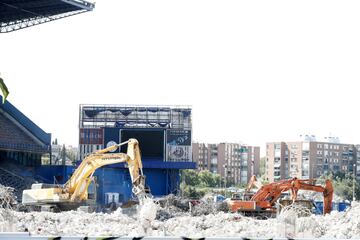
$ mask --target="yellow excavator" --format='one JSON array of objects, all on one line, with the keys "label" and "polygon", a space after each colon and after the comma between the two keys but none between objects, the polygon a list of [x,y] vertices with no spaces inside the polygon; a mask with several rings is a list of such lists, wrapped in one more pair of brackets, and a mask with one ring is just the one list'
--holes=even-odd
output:
[{"label": "yellow excavator", "polygon": [[[130,173],[132,184],[132,191],[138,199],[140,206],[150,195],[145,186],[145,177],[143,173],[141,157],[138,140],[134,139],[129,139],[128,141],[118,144],[109,147],[95,152],[86,157],[81,163],[70,178],[64,185],[41,184],[33,184],[31,188],[23,191],[22,200],[22,205],[37,207],[46,206],[52,210],[67,210],[74,209],[85,203],[88,198],[88,188],[93,179],[93,175],[98,168],[108,165],[117,163],[126,162]],[[128,144],[127,153],[108,153],[114,151],[124,144]]]}]

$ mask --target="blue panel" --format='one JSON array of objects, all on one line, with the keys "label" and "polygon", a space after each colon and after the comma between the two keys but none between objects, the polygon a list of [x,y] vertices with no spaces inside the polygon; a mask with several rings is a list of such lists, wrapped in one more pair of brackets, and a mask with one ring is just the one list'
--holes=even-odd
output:
[{"label": "blue panel", "polygon": [[146,169],[145,168],[144,173],[146,177],[146,184],[150,187],[152,195],[157,196],[166,195],[166,171],[162,169]]},{"label": "blue panel", "polygon": [[109,192],[115,193],[119,193],[120,201],[128,201],[131,197],[131,183],[130,176],[127,170],[123,169],[102,168],[98,170],[94,175],[96,177],[98,185],[97,197],[98,203],[103,204],[105,203],[105,194]]},{"label": "blue panel", "polygon": [[[129,172],[127,168],[113,168],[105,167],[97,170],[94,175],[96,177],[97,185],[97,201],[100,205],[105,203],[105,193],[111,192],[114,193],[119,193],[120,201],[125,202],[132,198],[132,192],[131,190],[132,186]],[[143,170],[146,177],[146,183],[154,196],[163,196],[172,193],[176,193],[179,188],[180,180],[179,169],[165,169],[147,168]],[[54,183],[54,177],[58,178],[58,183],[63,184],[69,179],[74,169],[72,166],[43,166],[36,169],[36,174],[41,177],[41,181],[47,183]]]},{"label": "blue panel", "polygon": [[323,202],[317,201],[315,203],[315,214],[319,215],[323,214]]},{"label": "blue panel", "polygon": [[344,211],[351,205],[349,204],[344,202],[340,202],[338,206],[338,210],[339,212]]},{"label": "blue panel", "polygon": [[70,177],[74,169],[72,166],[52,166],[48,165],[50,166],[45,166],[37,167],[35,170],[36,175],[35,178],[40,178],[38,179],[45,183],[49,183],[53,184],[56,179],[56,182],[60,184],[64,184]]},{"label": "blue panel", "polygon": [[196,163],[194,162],[167,162],[149,161],[144,161],[143,164],[144,168],[155,168],[174,169],[195,169],[196,167]]},{"label": "blue panel", "polygon": [[[104,128],[104,148],[106,148],[108,143],[112,141],[116,143],[119,143],[119,128]],[[119,152],[119,150],[114,151],[117,152]]]},{"label": "blue panel", "polygon": [[[194,162],[164,162],[154,159],[148,159],[144,158],[146,159],[142,159],[144,169],[148,168],[163,169],[196,169],[196,163]],[[118,163],[120,164],[115,164],[111,165],[111,167],[118,168],[125,168],[125,164],[123,163]]]}]

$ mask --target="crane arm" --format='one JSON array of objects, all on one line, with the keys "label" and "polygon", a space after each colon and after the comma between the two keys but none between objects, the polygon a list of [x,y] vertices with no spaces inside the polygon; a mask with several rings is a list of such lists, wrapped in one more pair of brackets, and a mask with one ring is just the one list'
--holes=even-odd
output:
[{"label": "crane arm", "polygon": [[[318,185],[314,185],[315,180],[299,180],[295,179],[293,183],[293,189],[292,187],[293,192],[292,199],[294,202],[297,198],[297,191],[300,190],[307,190],[312,191],[319,192],[323,193],[324,199],[324,208],[323,210],[324,214],[329,213],[331,212],[332,208],[333,188],[331,181],[328,178],[325,182],[325,187],[320,186]],[[309,183],[306,182],[311,182]]]},{"label": "crane arm", "polygon": [[[70,200],[87,200],[87,191],[88,187],[91,182],[94,172],[99,168],[103,166],[117,163],[126,162],[128,166],[133,186],[133,191],[135,195],[142,197],[142,195],[145,195],[145,178],[142,171],[142,165],[140,151],[138,141],[135,139],[129,139],[131,140],[95,152],[86,157],[75,171],[71,178],[65,183],[64,188],[65,192],[70,193]],[[107,153],[115,150],[124,144],[128,144],[127,154],[121,153]]]},{"label": "crane arm", "polygon": [[256,176],[254,175],[251,177],[246,189],[246,192],[250,192],[251,188],[254,186],[259,189],[263,186],[262,185],[259,181],[258,182]]},{"label": "crane arm", "polygon": [[260,188],[251,199],[251,201],[261,202],[262,201],[266,201],[270,202],[270,204],[274,203],[278,198],[280,198],[282,192],[288,191],[291,187],[291,181],[293,180],[283,180],[281,181],[265,185]]}]

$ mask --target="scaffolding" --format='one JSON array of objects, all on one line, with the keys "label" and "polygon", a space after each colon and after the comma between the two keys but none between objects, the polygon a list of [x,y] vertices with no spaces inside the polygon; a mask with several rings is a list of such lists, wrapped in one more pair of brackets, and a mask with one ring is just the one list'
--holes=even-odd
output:
[{"label": "scaffolding", "polygon": [[192,125],[191,116],[191,106],[162,106],[158,105],[154,106],[140,105],[95,105],[81,104],[79,111],[79,128],[99,128],[106,127],[129,128],[153,128],[178,129],[191,130]]}]

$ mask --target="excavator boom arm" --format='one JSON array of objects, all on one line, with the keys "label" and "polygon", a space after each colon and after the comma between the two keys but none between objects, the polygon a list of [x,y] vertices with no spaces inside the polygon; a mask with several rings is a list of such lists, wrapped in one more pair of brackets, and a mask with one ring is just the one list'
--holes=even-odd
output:
[{"label": "excavator boom arm", "polygon": [[[97,151],[84,159],[69,180],[65,183],[64,188],[66,192],[70,194],[70,198],[72,201],[77,200],[87,200],[87,190],[94,172],[99,168],[108,165],[117,163],[126,162],[128,166],[133,186],[133,192],[137,195],[143,193],[145,188],[144,184],[145,178],[143,175],[141,157],[138,140],[134,139],[130,139],[130,140],[107,148],[102,150]],[[114,150],[127,143],[128,145],[127,154],[121,153],[107,153]]]},{"label": "excavator boom arm", "polygon": [[[320,186],[315,184],[315,179],[300,180],[296,178],[292,178],[294,179],[284,180],[268,184],[263,186],[255,193],[251,199],[253,201],[261,208],[267,208],[272,207],[275,202],[281,197],[281,193],[291,190],[293,203],[297,198],[297,194],[298,190],[306,190],[311,191],[322,192],[324,197],[324,214],[331,212],[332,206],[333,188],[332,184],[330,180],[326,180],[325,187]],[[249,183],[248,188],[252,186],[254,181],[257,178],[251,178]]]},{"label": "excavator boom arm", "polygon": [[[108,165],[118,163],[125,162],[129,170],[132,182],[133,192],[137,197],[141,203],[148,196],[145,192],[145,176],[143,175],[141,157],[138,140],[134,139],[130,139],[127,141],[95,152],[86,157],[81,163],[67,182],[62,186],[43,187],[43,184],[33,184],[32,188],[24,190],[22,200],[23,204],[31,205],[61,203],[72,203],[87,200],[88,194],[88,188],[93,178],[93,175],[98,168]],[[123,144],[128,144],[127,150],[127,154],[123,153],[108,153],[117,149]]]}]

